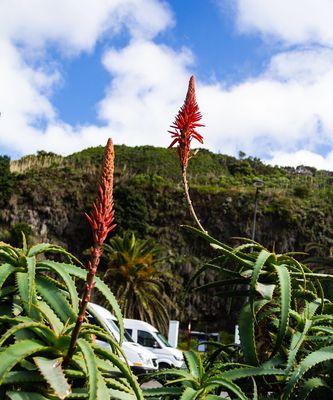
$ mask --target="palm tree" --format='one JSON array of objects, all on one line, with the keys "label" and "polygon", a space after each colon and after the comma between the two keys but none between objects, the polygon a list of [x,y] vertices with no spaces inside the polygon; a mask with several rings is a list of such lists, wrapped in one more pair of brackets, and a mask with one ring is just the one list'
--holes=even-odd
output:
[{"label": "palm tree", "polygon": [[134,233],[127,232],[122,236],[117,236],[111,239],[109,244],[104,244],[104,255],[107,259],[107,269],[104,275],[104,281],[112,287],[125,317],[143,320],[150,323],[158,328],[161,332],[166,333],[168,328],[169,314],[172,303],[165,290],[166,282],[172,275],[168,272],[159,270],[160,263],[165,259],[161,257],[161,249],[149,240],[145,240],[137,239]]}]

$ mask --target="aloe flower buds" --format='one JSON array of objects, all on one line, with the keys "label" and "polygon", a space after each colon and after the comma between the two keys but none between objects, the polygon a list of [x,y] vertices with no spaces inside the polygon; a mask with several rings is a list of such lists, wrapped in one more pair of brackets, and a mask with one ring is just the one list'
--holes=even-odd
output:
[{"label": "aloe flower buds", "polygon": [[94,244],[102,247],[102,245],[110,231],[114,229],[115,225],[113,222],[114,220],[113,197],[113,184],[114,162],[114,150],[112,140],[109,139],[106,147],[101,180],[98,191],[98,196],[93,205],[93,209],[90,214],[86,214],[86,218],[91,226],[93,232]]},{"label": "aloe flower buds", "polygon": [[174,122],[170,127],[174,129],[168,132],[172,135],[173,140],[169,147],[170,148],[177,144],[178,144],[178,152],[183,171],[187,167],[189,157],[191,141],[195,139],[201,143],[203,143],[203,138],[196,130],[196,128],[205,126],[199,123],[202,117],[195,96],[195,80],[194,76],[191,76],[188,87],[186,98],[176,117]]}]

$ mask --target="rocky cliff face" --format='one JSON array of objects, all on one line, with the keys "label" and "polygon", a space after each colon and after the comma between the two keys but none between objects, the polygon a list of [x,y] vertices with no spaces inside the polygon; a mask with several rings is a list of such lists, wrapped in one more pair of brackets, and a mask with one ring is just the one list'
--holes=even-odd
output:
[{"label": "rocky cliff face", "polygon": [[[308,178],[297,175],[293,177],[294,172],[270,169],[270,174],[260,173],[248,162],[253,171],[251,177],[243,171],[232,175],[225,160],[236,162],[244,169],[244,162],[226,157],[215,165],[205,165],[216,161],[217,156],[207,152],[203,156],[206,160],[198,159],[199,168],[190,171],[192,199],[200,219],[208,231],[219,240],[230,243],[237,243],[231,237],[250,236],[252,227],[254,191],[252,180],[258,176],[269,182],[259,196],[258,217],[256,239],[271,249],[281,252],[300,250],[309,242],[328,243],[332,235],[332,192],[327,183],[321,189],[314,175],[310,186]],[[115,199],[118,230],[135,229],[140,237],[153,237],[167,249],[170,259],[165,268],[172,269],[179,282],[183,285],[202,261],[215,254],[203,240],[194,237],[181,228],[180,224],[192,224],[184,200],[182,189],[178,179],[178,166],[176,157],[159,149],[149,148],[148,152],[120,147],[116,173]],[[90,244],[90,232],[82,213],[88,210],[95,194],[102,149],[96,149],[87,154],[83,152],[66,159],[57,158],[56,162],[41,167],[37,162],[31,167],[15,172],[14,188],[10,199],[0,213],[0,232],[5,240],[10,229],[23,222],[31,227],[34,241],[48,241],[62,245],[80,257]],[[207,293],[197,293],[186,301],[190,315],[177,315],[185,322],[189,317],[200,320],[201,327],[214,318],[216,325],[224,327],[230,324],[229,317],[218,320],[217,316],[226,315],[225,304]],[[301,196],[295,195],[294,190],[301,184],[311,191]],[[179,291],[173,294],[179,302],[181,297]],[[280,179],[278,187],[273,186],[274,179]],[[212,280],[212,275],[201,279]],[[327,180],[332,178],[327,172]],[[161,165],[165,160],[166,168]],[[286,185],[283,190],[281,182]]]}]

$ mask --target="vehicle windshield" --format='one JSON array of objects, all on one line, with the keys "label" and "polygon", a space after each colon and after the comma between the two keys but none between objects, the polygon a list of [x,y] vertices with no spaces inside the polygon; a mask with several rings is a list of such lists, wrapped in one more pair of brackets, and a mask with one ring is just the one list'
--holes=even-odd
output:
[{"label": "vehicle windshield", "polygon": [[160,340],[166,347],[172,347],[167,340],[160,332],[156,332],[156,335]]},{"label": "vehicle windshield", "polygon": [[[114,320],[110,318],[107,318],[107,323],[110,324],[110,325],[115,333],[117,334],[116,340],[119,340],[119,330],[118,323]],[[134,342],[134,341],[130,335],[125,330],[124,333],[124,341],[130,342]]]}]

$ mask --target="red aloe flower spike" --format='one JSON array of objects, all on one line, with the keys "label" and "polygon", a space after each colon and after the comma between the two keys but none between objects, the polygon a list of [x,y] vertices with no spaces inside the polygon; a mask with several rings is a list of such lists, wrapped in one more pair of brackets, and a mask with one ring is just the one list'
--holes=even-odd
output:
[{"label": "red aloe flower spike", "polygon": [[183,170],[187,168],[189,157],[191,141],[195,139],[201,143],[203,143],[203,138],[196,130],[196,128],[205,126],[199,123],[202,118],[195,96],[195,80],[194,76],[191,76],[186,97],[183,105],[177,115],[174,122],[171,126],[174,130],[169,131],[174,139],[173,140],[169,147],[170,148],[177,144],[178,144],[178,152],[182,167]]},{"label": "red aloe flower spike", "polygon": [[63,365],[67,367],[74,353],[76,343],[91,295],[92,290],[95,284],[94,279],[100,260],[102,253],[102,246],[107,236],[115,227],[114,221],[113,196],[114,153],[113,141],[109,138],[105,151],[101,179],[98,189],[98,195],[92,207],[92,211],[88,214],[84,214],[91,227],[93,235],[93,245],[90,250],[90,259],[88,263],[88,272],[80,303],[79,314],[74,328],[72,334],[70,345],[66,356],[64,360]]},{"label": "red aloe flower spike", "polygon": [[195,96],[195,80],[194,76],[191,76],[189,83],[186,97],[183,105],[180,109],[171,128],[174,130],[167,132],[171,133],[173,140],[169,147],[170,148],[177,144],[178,153],[182,169],[182,175],[185,193],[190,212],[196,223],[203,232],[206,232],[199,220],[193,207],[189,192],[187,177],[187,168],[190,152],[190,148],[192,139],[195,139],[201,143],[203,143],[203,137],[195,130],[199,127],[205,126],[199,123],[202,118]]}]

